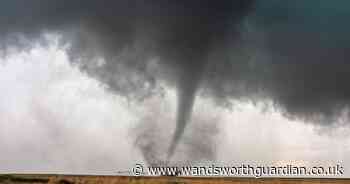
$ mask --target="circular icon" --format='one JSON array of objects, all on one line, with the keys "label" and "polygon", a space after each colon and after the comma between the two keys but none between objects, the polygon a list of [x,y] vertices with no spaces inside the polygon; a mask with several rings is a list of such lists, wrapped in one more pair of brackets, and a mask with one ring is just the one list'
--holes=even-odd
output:
[{"label": "circular icon", "polygon": [[133,167],[132,171],[135,176],[141,176],[143,173],[144,168],[143,167],[141,164],[136,164],[134,168]]}]

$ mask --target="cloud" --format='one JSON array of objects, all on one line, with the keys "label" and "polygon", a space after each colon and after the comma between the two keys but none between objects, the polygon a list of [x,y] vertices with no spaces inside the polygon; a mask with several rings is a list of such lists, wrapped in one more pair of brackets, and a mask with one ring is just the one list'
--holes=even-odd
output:
[{"label": "cloud", "polygon": [[[59,49],[51,42],[49,47],[39,47],[32,49],[29,53],[23,52],[13,54],[0,61],[0,81],[1,85],[0,122],[0,145],[1,149],[0,166],[0,172],[5,173],[17,172],[26,173],[104,174],[121,174],[117,171],[128,171],[137,163],[146,162],[136,139],[146,133],[142,145],[147,145],[148,140],[155,140],[156,157],[165,157],[175,126],[173,122],[176,118],[176,90],[164,86],[165,93],[161,95],[155,95],[141,103],[131,103],[105,89],[101,83],[89,77],[75,67],[70,65],[64,50]],[[296,163],[311,166],[326,166],[340,163],[346,168],[348,167],[350,146],[348,137],[349,129],[343,128],[327,130],[327,134],[319,134],[313,130],[318,127],[298,121],[290,121],[277,112],[268,110],[263,114],[257,104],[247,104],[236,101],[232,111],[219,107],[209,98],[198,97],[193,110],[193,119],[185,131],[183,138],[179,142],[178,148],[172,159],[172,163],[179,165],[206,164],[211,165],[213,161],[225,166],[236,166],[242,163],[257,163],[265,165],[273,164]]]},{"label": "cloud", "polygon": [[[0,162],[0,172],[4,173],[15,172],[34,173],[99,174],[114,174],[119,170],[127,170],[133,166],[132,159],[142,160],[142,156],[132,147],[132,140],[128,138],[127,132],[133,119],[128,110],[125,100],[106,91],[99,82],[88,77],[77,69],[71,66],[64,51],[59,49],[51,41],[50,48],[40,47],[34,48],[28,53],[23,52],[9,55],[5,60],[0,60],[4,64],[0,66],[1,97],[0,110],[0,144],[2,148]],[[115,140],[124,140],[117,144]],[[119,150],[129,150],[123,153]]]},{"label": "cloud", "polygon": [[0,30],[2,50],[5,54],[13,47],[24,49],[29,48],[38,40],[43,44],[47,43],[42,35],[47,32],[55,32],[62,35],[61,44],[68,52],[72,62],[76,64],[84,71],[108,86],[111,91],[133,99],[142,100],[162,91],[161,82],[165,82],[168,86],[175,87],[178,95],[177,126],[172,147],[175,148],[191,116],[198,89],[202,92],[202,96],[215,99],[219,104],[230,104],[234,99],[250,101],[272,101],[273,107],[289,118],[331,126],[343,126],[347,123],[350,95],[350,89],[346,83],[349,77],[348,48],[350,44],[347,32],[350,28],[344,24],[349,16],[346,0],[335,3],[323,0],[318,3],[288,1],[284,3],[277,1],[246,0],[232,1],[225,0],[221,1],[172,0],[168,1],[156,0],[142,2],[133,0],[125,1],[106,1],[52,0],[48,1],[32,0],[23,2],[19,0],[4,0],[0,9]]}]

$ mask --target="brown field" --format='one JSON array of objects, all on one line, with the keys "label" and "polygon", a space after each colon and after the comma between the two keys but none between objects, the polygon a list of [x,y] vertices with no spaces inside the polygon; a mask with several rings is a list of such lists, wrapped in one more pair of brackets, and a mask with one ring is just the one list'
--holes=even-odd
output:
[{"label": "brown field", "polygon": [[86,176],[52,175],[0,175],[0,184],[11,184],[52,184],[193,184],[230,184],[228,183],[237,184],[265,184],[269,183],[276,184],[339,184],[350,184],[350,179],[306,179],[301,178],[297,179],[285,178],[262,178],[258,179],[254,178],[211,178],[189,177],[139,177],[117,176]]}]

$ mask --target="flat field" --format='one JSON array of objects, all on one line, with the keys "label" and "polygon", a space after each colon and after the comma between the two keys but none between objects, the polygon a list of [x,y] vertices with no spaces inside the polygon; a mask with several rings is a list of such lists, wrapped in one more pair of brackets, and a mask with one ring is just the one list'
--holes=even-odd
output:
[{"label": "flat field", "polygon": [[0,183],[3,184],[44,184],[231,184],[276,184],[342,184],[350,184],[350,179],[325,179],[289,178],[221,178],[216,178],[194,177],[140,177],[118,176],[88,176],[66,175],[23,175],[17,174],[19,175],[0,175]]}]

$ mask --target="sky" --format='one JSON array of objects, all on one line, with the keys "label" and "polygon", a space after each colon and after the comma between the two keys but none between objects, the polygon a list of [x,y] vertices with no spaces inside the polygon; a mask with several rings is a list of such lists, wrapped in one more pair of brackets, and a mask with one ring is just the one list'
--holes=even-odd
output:
[{"label": "sky", "polygon": [[[175,128],[174,115],[176,101],[175,90],[166,86],[163,96],[156,96],[139,103],[128,102],[126,98],[109,91],[105,86],[95,79],[90,77],[68,61],[67,53],[59,46],[55,35],[51,35],[49,46],[45,47],[38,45],[28,51],[15,51],[0,60],[1,101],[0,106],[0,145],[1,149],[0,166],[0,173],[18,172],[35,173],[97,174],[115,174],[119,171],[130,170],[136,163],[146,163],[141,151],[135,142],[140,131],[145,132],[139,119],[148,114],[153,115],[157,114],[159,122],[151,122],[157,142],[165,142],[170,143],[171,135]],[[286,118],[278,112],[271,110],[264,111],[262,107],[238,101],[232,109],[217,107],[211,99],[199,98],[194,108],[194,119],[202,118],[202,121],[194,121],[194,125],[187,130],[187,138],[180,142],[180,151],[173,156],[177,159],[188,158],[180,155],[190,153],[187,148],[189,143],[194,142],[212,141],[215,146],[215,156],[207,157],[228,166],[244,163],[252,164],[257,163],[266,165],[271,164],[322,165],[326,166],[340,163],[346,168],[350,167],[350,161],[348,156],[350,153],[349,128],[335,128],[331,130],[323,131],[321,127],[299,121],[293,121]],[[205,131],[205,129],[216,129],[201,141],[195,140],[196,131]],[[346,172],[346,176],[350,176],[350,172]],[[154,131],[164,133],[160,135]],[[160,155],[164,150],[160,149]]]},{"label": "sky", "polygon": [[140,161],[148,165],[165,160],[178,165],[212,162],[235,163],[239,162],[313,164],[342,163],[346,168],[348,164],[349,140],[350,94],[349,50],[350,45],[348,20],[350,16],[349,2],[345,0],[334,2],[326,0],[305,1],[221,0],[152,0],[148,1],[130,0],[125,1],[69,0],[3,0],[0,10],[0,89],[0,137],[0,146],[4,148],[0,162],[0,171],[74,173],[112,173],[118,170],[127,170]]}]

